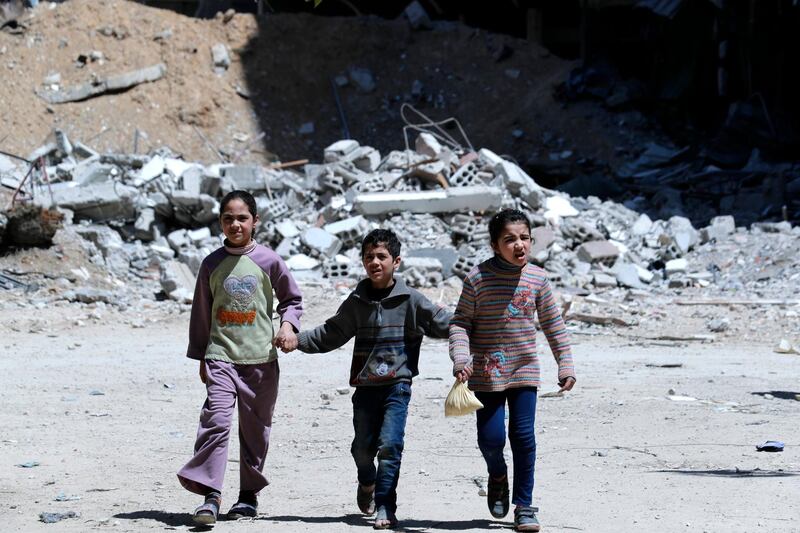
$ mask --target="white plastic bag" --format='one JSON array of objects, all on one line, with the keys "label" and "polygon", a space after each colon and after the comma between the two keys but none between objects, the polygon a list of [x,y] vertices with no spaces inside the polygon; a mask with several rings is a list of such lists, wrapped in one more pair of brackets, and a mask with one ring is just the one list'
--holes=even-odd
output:
[{"label": "white plastic bag", "polygon": [[460,382],[457,378],[445,401],[445,416],[447,417],[467,415],[474,412],[479,409],[483,408],[483,405],[469,388],[466,382]]}]

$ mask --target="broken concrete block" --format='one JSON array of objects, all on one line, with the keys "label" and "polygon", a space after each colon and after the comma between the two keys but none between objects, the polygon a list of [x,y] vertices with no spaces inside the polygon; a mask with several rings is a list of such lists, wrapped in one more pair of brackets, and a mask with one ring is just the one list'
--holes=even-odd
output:
[{"label": "broken concrete block", "polygon": [[552,223],[554,224],[558,224],[561,218],[578,216],[579,212],[572,205],[568,199],[560,196],[552,196],[547,198],[544,203],[545,210],[544,217]]},{"label": "broken concrete block", "polygon": [[492,151],[485,148],[479,149],[478,155],[479,159],[485,162],[486,165],[490,167],[494,167],[503,161],[504,161],[501,157]]},{"label": "broken concrete block", "polygon": [[165,162],[163,158],[157,155],[149,160],[139,171],[134,179],[134,185],[137,186],[148,183],[154,179],[160,177],[163,173],[165,169]]},{"label": "broken concrete block", "polygon": [[555,240],[555,234],[550,228],[544,227],[534,227],[531,233],[532,241],[529,257],[537,263],[541,265],[546,261],[549,255],[549,248]]},{"label": "broken concrete block", "polygon": [[376,149],[370,146],[361,146],[343,158],[353,163],[352,164],[355,168],[363,172],[370,173],[376,172],[380,164],[381,160],[380,152]]},{"label": "broken concrete block", "polygon": [[577,248],[577,257],[581,260],[589,263],[600,262],[608,262],[616,258],[619,254],[619,250],[615,245],[608,241],[604,240],[592,241],[584,243]]},{"label": "broken concrete block", "polygon": [[211,48],[212,59],[215,72],[219,74],[227,70],[231,63],[230,56],[226,45],[222,43],[216,43]]},{"label": "broken concrete block", "polygon": [[257,197],[256,200],[259,216],[263,222],[277,220],[288,214],[290,210],[286,203],[278,199],[270,199],[266,197]]},{"label": "broken concrete block", "polygon": [[107,182],[83,186],[70,186],[66,183],[53,184],[52,189],[55,203],[60,207],[64,207],[73,211],[77,220],[82,219],[89,219],[95,221],[122,220],[133,220],[135,216],[135,200],[139,194],[138,189],[114,182]]},{"label": "broken concrete block", "polygon": [[93,243],[104,257],[118,253],[122,250],[124,243],[119,233],[111,228],[107,226],[96,224],[88,225],[76,225],[73,230],[83,238]]},{"label": "broken concrete block", "polygon": [[359,215],[327,224],[322,228],[329,233],[337,237],[345,246],[351,246],[359,242],[364,235],[369,231],[369,222],[362,216]]},{"label": "broken concrete block", "polygon": [[276,230],[282,237],[290,239],[300,235],[300,231],[297,226],[293,221],[289,220],[283,220],[276,223],[275,226]]},{"label": "broken concrete block", "polygon": [[350,264],[341,262],[334,260],[329,260],[323,264],[323,277],[331,279],[338,279],[347,278],[351,276]]},{"label": "broken concrete block", "polygon": [[204,248],[200,249],[191,247],[184,247],[178,251],[178,261],[188,266],[192,273],[196,276],[199,271],[203,260],[211,251]]},{"label": "broken concrete block", "polygon": [[668,275],[679,273],[684,273],[688,267],[688,261],[684,258],[678,258],[666,262],[665,266],[665,270]]},{"label": "broken concrete block", "polygon": [[120,174],[119,170],[115,165],[103,163],[99,161],[99,157],[84,160],[77,164],[72,171],[73,180],[82,186],[106,182],[117,178]]},{"label": "broken concrete block", "polygon": [[173,214],[173,207],[166,195],[160,192],[155,192],[147,195],[146,206],[154,209],[157,215],[163,218],[171,218]]},{"label": "broken concrete block", "polygon": [[186,237],[192,244],[197,245],[203,241],[211,237],[211,232],[209,228],[205,227],[187,231]]},{"label": "broken concrete block", "polygon": [[603,240],[603,235],[595,228],[583,221],[577,218],[572,218],[565,220],[561,228],[564,236],[572,240],[576,243],[581,243],[591,241],[598,241]]},{"label": "broken concrete block", "polygon": [[335,142],[324,149],[324,161],[327,163],[337,162],[358,148],[360,144],[356,141],[351,139],[346,139]]},{"label": "broken concrete block", "polygon": [[171,232],[167,235],[166,239],[170,246],[173,250],[178,251],[191,243],[190,239],[189,239],[187,230],[183,229],[179,229]]},{"label": "broken concrete block", "polygon": [[455,214],[450,221],[450,229],[452,234],[463,238],[469,241],[484,238],[488,238],[488,227],[485,222],[481,222],[474,216],[467,214]]},{"label": "broken concrete block", "polygon": [[418,248],[409,250],[403,254],[403,262],[412,258],[432,258],[437,260],[441,266],[442,277],[447,278],[453,275],[453,267],[459,257],[458,252],[453,248],[445,247],[439,248]]},{"label": "broken concrete block", "polygon": [[305,254],[296,254],[286,260],[286,264],[289,269],[293,271],[311,270],[319,266],[321,262]]},{"label": "broken concrete block", "polygon": [[449,182],[452,186],[457,187],[473,186],[484,185],[483,181],[478,177],[479,169],[472,161],[460,167],[449,179]]},{"label": "broken concrete block", "polygon": [[617,278],[613,276],[600,272],[596,272],[593,276],[593,280],[592,282],[595,287],[617,287]]},{"label": "broken concrete block", "polygon": [[83,84],[65,88],[57,91],[37,91],[38,95],[48,103],[57,104],[84,100],[111,91],[121,91],[142,83],[156,81],[165,75],[167,68],[165,64],[161,63],[134,71],[112,76],[102,79],[97,79]]},{"label": "broken concrete block", "polygon": [[417,137],[415,141],[415,151],[431,158],[436,158],[442,150],[443,148],[437,139],[431,133],[422,132]]},{"label": "broken concrete block", "polygon": [[711,220],[708,226],[700,230],[700,239],[702,243],[712,242],[718,242],[725,239],[736,231],[735,221],[733,216],[719,216],[711,219]]},{"label": "broken concrete block", "polygon": [[653,226],[653,223],[649,216],[645,214],[641,214],[633,225],[630,230],[632,235],[637,236],[641,236],[645,235],[650,232]]},{"label": "broken concrete block", "polygon": [[155,237],[154,233],[155,219],[155,210],[152,208],[143,208],[139,213],[134,225],[135,229],[134,237],[144,242],[152,241]]},{"label": "broken concrete block", "polygon": [[327,257],[333,257],[339,252],[342,247],[342,242],[335,236],[321,228],[310,228],[301,234],[301,242],[316,252]]},{"label": "broken concrete block", "polygon": [[179,301],[184,301],[188,293],[190,302],[194,292],[196,280],[195,276],[187,265],[181,262],[174,260],[162,262],[160,268],[160,281],[162,289],[170,298]]},{"label": "broken concrete block", "polygon": [[361,194],[354,199],[353,206],[360,213],[366,215],[379,215],[397,212],[426,213],[440,213],[466,211],[498,211],[502,205],[502,191],[496,187],[480,186],[451,188],[444,191],[385,192]]},{"label": "broken concrete block", "polygon": [[612,272],[615,276],[618,283],[622,286],[632,288],[641,288],[645,287],[642,283],[637,266],[633,264],[617,262],[613,267]]}]

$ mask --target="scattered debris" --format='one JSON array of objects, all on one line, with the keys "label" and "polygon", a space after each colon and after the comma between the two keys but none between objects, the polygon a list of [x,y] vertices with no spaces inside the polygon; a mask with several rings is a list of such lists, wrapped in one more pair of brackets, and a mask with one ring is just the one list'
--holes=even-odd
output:
[{"label": "scattered debris", "polygon": [[783,442],[770,440],[756,446],[756,450],[760,452],[782,452],[785,446]]},{"label": "scattered debris", "polygon": [[120,92],[140,84],[159,80],[167,73],[166,64],[161,63],[137,70],[93,80],[84,84],[62,88],[56,85],[56,90],[49,88],[36,92],[42,99],[51,104],[58,104],[81,101],[107,93]]},{"label": "scattered debris", "polygon": [[39,520],[44,523],[56,523],[65,519],[76,518],[80,517],[80,514],[74,511],[68,511],[66,512],[44,512],[40,513]]},{"label": "scattered debris", "polygon": [[800,348],[787,339],[781,339],[778,344],[773,350],[775,353],[786,354],[800,354]]}]

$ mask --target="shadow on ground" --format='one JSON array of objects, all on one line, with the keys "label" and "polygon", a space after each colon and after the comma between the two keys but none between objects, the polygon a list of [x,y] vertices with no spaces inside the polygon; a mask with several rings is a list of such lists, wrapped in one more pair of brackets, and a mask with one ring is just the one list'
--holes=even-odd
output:
[{"label": "shadow on ground", "polygon": [[751,395],[757,395],[763,397],[768,394],[778,399],[787,400],[800,401],[800,392],[792,391],[765,391],[763,392],[751,392]]},{"label": "shadow on ground", "polygon": [[758,469],[752,470],[730,469],[697,470],[681,469],[672,469],[668,470],[659,470],[655,472],[689,475],[694,476],[721,477],[732,478],[743,478],[762,477],[766,478],[777,477],[790,477],[800,475],[800,472],[793,471],[773,470],[762,470]]},{"label": "shadow on ground", "polygon": [[[506,529],[509,524],[481,519],[444,521],[436,520],[400,519],[400,523],[394,530],[411,531],[423,531],[434,530],[451,531],[474,530],[491,530]],[[307,524],[323,524],[340,523],[355,526],[363,526],[371,524],[371,518],[366,516],[354,514],[349,514],[342,516],[271,516],[259,517],[259,520],[278,522],[301,522]]]}]

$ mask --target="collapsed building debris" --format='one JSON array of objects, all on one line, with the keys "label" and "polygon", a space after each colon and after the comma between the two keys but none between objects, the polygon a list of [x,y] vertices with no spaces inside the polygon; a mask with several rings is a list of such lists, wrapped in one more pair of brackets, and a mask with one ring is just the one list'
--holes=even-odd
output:
[{"label": "collapsed building debris", "polygon": [[[58,207],[78,233],[94,245],[98,258],[115,276],[144,276],[146,271],[158,270],[164,294],[177,301],[191,301],[193,281],[203,257],[220,245],[219,198],[231,189],[242,188],[254,192],[261,220],[256,239],[275,248],[298,277],[353,281],[364,274],[358,247],[362,236],[375,227],[390,227],[398,233],[404,244],[403,274],[412,286],[436,286],[452,275],[462,276],[489,255],[487,219],[501,208],[514,207],[527,213],[532,223],[533,244],[529,260],[544,267],[555,283],[583,290],[606,290],[615,288],[663,290],[716,285],[729,288],[796,275],[798,230],[787,223],[762,223],[738,229],[732,216],[717,217],[698,232],[684,216],[655,221],[620,204],[591,197],[583,198],[544,188],[518,166],[486,149],[470,150],[433,131],[419,132],[414,149],[398,150],[382,156],[375,149],[352,140],[337,141],[324,150],[321,163],[308,163],[301,169],[229,164],[206,165],[184,161],[164,147],[148,155],[100,154],[56,131],[50,138],[55,140],[33,154],[43,159],[49,183],[33,180],[23,187],[24,197],[47,209]],[[770,262],[754,272],[753,266],[691,256],[696,249],[729,250],[753,235],[771,232],[782,238],[783,247],[776,248]],[[11,183],[20,183],[23,170],[14,161],[4,160],[0,177]],[[719,274],[723,268],[751,271],[725,279]],[[445,180],[427,179],[418,170],[425,166]]]}]

